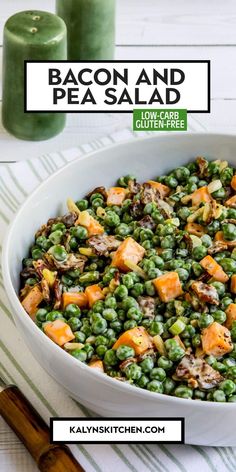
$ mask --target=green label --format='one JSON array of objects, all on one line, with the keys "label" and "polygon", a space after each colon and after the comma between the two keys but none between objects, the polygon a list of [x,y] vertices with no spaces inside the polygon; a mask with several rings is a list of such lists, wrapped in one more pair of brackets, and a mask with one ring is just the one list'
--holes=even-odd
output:
[{"label": "green label", "polygon": [[133,130],[136,131],[187,131],[187,109],[133,109]]}]

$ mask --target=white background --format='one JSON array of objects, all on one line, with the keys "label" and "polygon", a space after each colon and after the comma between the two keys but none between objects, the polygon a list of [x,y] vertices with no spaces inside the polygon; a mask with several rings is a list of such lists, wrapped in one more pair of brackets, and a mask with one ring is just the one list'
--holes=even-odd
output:
[{"label": "white background", "polygon": [[[145,420],[131,420],[127,419],[118,421],[119,420],[105,420],[94,421],[92,420],[69,420],[53,421],[53,439],[55,442],[60,441],[68,442],[69,441],[84,441],[86,444],[86,440],[91,441],[105,441],[106,439],[110,442],[114,441],[119,442],[119,441],[136,442],[141,441],[144,443],[150,441],[154,442],[163,440],[164,441],[181,441],[181,420],[177,421],[153,420],[149,419]],[[76,431],[78,429],[88,431],[87,428],[94,427],[102,427],[100,428],[109,427],[123,427],[130,428],[142,426],[142,433],[137,431],[135,434],[131,432],[122,433],[118,431],[109,433],[85,433],[81,432],[75,433],[70,433],[70,428],[74,427]],[[157,433],[150,428],[164,428],[164,432]],[[144,428],[148,428],[149,433],[144,432]]]},{"label": "white background", "polygon": [[[91,85],[84,85],[78,81],[78,73],[89,67],[87,63],[76,64],[72,63],[34,63],[28,62],[27,67],[27,90],[26,94],[27,104],[27,111],[99,111],[128,111],[132,112],[134,108],[146,109],[156,89],[159,92],[158,100],[149,106],[155,109],[166,107],[196,111],[208,111],[208,63],[168,63],[148,62],[98,63],[93,63],[89,65],[90,72],[86,71],[82,78],[87,83],[91,82]],[[179,91],[180,98],[176,103],[166,104],[166,92],[168,88]],[[110,88],[118,103],[125,89],[133,104],[128,103],[125,94],[125,99],[121,104],[110,105],[111,99],[106,93]],[[178,83],[180,76],[178,69],[184,73],[183,80],[179,85],[171,85],[171,69],[176,71],[174,78]],[[118,79],[115,86],[114,79],[114,69],[123,77],[127,68],[127,84]],[[52,68],[59,71],[59,77],[52,80],[55,85],[49,85],[49,72]],[[154,81],[153,74],[154,68],[163,78],[167,69],[167,85],[161,80]],[[88,90],[92,93],[93,101],[92,103],[89,95],[89,101],[82,105],[83,100]],[[73,89],[73,101],[69,104],[68,90]],[[139,90],[139,101],[145,102],[145,104],[136,103],[135,90]],[[58,90],[57,100],[54,104],[54,88]],[[176,95],[171,91],[170,100],[176,99]],[[63,85],[70,72],[70,82]],[[95,73],[99,71],[97,83],[94,77]],[[71,77],[75,78],[75,82],[71,83]],[[142,76],[142,83],[138,84]],[[149,83],[145,81],[147,76]],[[143,71],[145,72],[145,80]]]}]

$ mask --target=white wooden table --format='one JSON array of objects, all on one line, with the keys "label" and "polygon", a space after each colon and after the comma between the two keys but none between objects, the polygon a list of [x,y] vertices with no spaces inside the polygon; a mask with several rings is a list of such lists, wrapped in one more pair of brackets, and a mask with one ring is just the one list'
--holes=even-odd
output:
[{"label": "white wooden table", "polygon": [[[229,132],[235,133],[236,127],[235,105],[236,101],[236,0],[229,0],[117,0],[117,20],[116,59],[210,59],[212,63],[212,114],[193,114],[192,118],[196,124],[196,129],[203,130]],[[0,161],[16,161],[85,143],[105,135],[119,130],[126,126],[131,126],[131,115],[114,114],[110,113],[97,115],[85,114],[68,116],[68,122],[65,131],[59,136],[49,141],[38,143],[28,143],[14,139],[6,133],[0,122]],[[18,440],[1,419],[0,422],[0,472],[33,472],[37,470],[30,457]],[[0,45],[2,44],[2,31],[5,20],[13,13],[20,10],[37,8],[43,10],[54,11],[54,0],[0,0]],[[2,54],[2,47],[0,46],[0,61]],[[2,77],[0,68],[0,82]]]}]

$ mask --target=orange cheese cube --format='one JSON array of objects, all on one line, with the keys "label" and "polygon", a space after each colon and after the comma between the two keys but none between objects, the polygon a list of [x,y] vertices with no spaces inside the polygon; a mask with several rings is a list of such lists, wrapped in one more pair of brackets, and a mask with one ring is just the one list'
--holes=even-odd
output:
[{"label": "orange cheese cube", "polygon": [[60,346],[63,346],[65,343],[70,341],[74,339],[75,337],[69,325],[63,321],[59,319],[58,319],[54,321],[46,324],[44,328],[44,331],[47,336],[53,341]]},{"label": "orange cheese cube", "polygon": [[231,282],[230,289],[233,294],[236,294],[236,274],[233,274],[231,277]]},{"label": "orange cheese cube", "polygon": [[92,361],[87,365],[92,368],[99,371],[99,372],[104,373],[104,371],[103,362],[100,360],[94,360],[96,361]]},{"label": "orange cheese cube", "polygon": [[88,211],[84,210],[86,211],[81,211],[79,216],[76,222],[76,225],[80,225],[85,227],[86,228],[88,232],[88,236],[90,237],[94,235],[102,234],[104,233],[104,229],[97,220],[90,215]]},{"label": "orange cheese cube", "polygon": [[160,276],[153,280],[153,283],[158,293],[159,297],[162,301],[166,303],[178,297],[183,294],[182,287],[180,282],[178,273],[176,272],[169,272],[165,274]]},{"label": "orange cheese cube", "polygon": [[132,238],[128,236],[121,244],[114,254],[111,265],[116,267],[125,272],[129,271],[130,269],[125,265],[125,261],[127,260],[132,262],[137,265],[139,261],[140,262],[143,257],[145,253],[145,249],[140,245]]},{"label": "orange cheese cube", "polygon": [[236,208],[236,195],[234,195],[225,202],[225,205],[233,208]]},{"label": "orange cheese cube", "polygon": [[125,188],[121,187],[111,187],[107,192],[107,204],[108,206],[112,205],[116,205],[118,206],[122,205],[122,204],[125,199],[127,194],[127,190]]},{"label": "orange cheese cube", "polygon": [[225,324],[226,328],[231,329],[232,327],[233,322],[236,321],[236,304],[232,303],[227,307],[227,309],[225,311],[227,318]]},{"label": "orange cheese cube", "polygon": [[158,190],[161,196],[161,198],[167,197],[168,196],[170,192],[170,188],[167,186],[161,183],[155,181],[149,180],[148,179],[147,183]]},{"label": "orange cheese cube", "polygon": [[212,199],[212,198],[208,190],[207,185],[196,190],[192,193],[192,205],[195,206],[199,206],[202,202],[209,203]]},{"label": "orange cheese cube", "polygon": [[32,318],[34,318],[34,316],[37,310],[39,305],[42,301],[43,300],[43,296],[41,291],[38,285],[35,285],[28,293],[22,301],[21,303],[24,308],[31,317]]},{"label": "orange cheese cube", "polygon": [[96,284],[86,287],[85,291],[85,294],[88,300],[89,306],[91,308],[95,302],[99,300],[103,300],[105,297],[102,290],[100,286]]},{"label": "orange cheese cube", "polygon": [[232,177],[231,182],[231,186],[235,191],[236,189],[236,174]]},{"label": "orange cheese cube", "polygon": [[112,349],[116,350],[119,346],[124,345],[132,347],[134,350],[136,355],[140,355],[142,354],[147,350],[153,347],[152,339],[145,329],[145,328],[141,326],[142,327],[136,327],[126,331],[120,336],[113,346]]},{"label": "orange cheese cube", "polygon": [[83,292],[73,293],[75,292],[64,292],[62,295],[62,305],[63,309],[65,309],[67,305],[72,304],[78,305],[81,308],[86,308],[86,307],[88,304],[88,300],[86,294]]},{"label": "orange cheese cube", "polygon": [[205,354],[212,355],[216,357],[220,357],[227,353],[231,352],[233,348],[233,345],[231,340],[230,331],[224,326],[214,321],[212,324],[203,330],[202,337],[202,348]]},{"label": "orange cheese cube", "polygon": [[228,275],[227,275],[219,264],[209,255],[205,257],[200,261],[200,265],[217,281],[219,281],[223,283],[227,282],[229,279]]}]

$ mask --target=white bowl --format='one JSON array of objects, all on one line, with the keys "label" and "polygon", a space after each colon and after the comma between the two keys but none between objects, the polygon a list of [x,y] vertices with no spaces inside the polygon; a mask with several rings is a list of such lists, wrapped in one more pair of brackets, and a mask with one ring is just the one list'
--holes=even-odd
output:
[{"label": "white bowl", "polygon": [[10,227],[3,248],[3,271],[5,288],[12,306],[15,322],[22,336],[34,356],[45,370],[68,391],[71,396],[93,411],[103,416],[132,417],[185,417],[186,425],[186,443],[191,444],[222,446],[236,446],[236,436],[233,431],[236,420],[236,404],[193,401],[154,393],[125,384],[93,370],[66,353],[40,331],[23,309],[17,297],[22,258],[26,256],[36,230],[50,218],[66,211],[65,204],[67,197],[78,199],[96,186],[113,184],[119,176],[130,173],[136,175],[140,181],[155,177],[189,161],[200,154],[210,159],[224,159],[236,165],[236,136],[207,134],[167,134],[112,146],[76,160],[54,174],[36,189],[19,210]]}]

